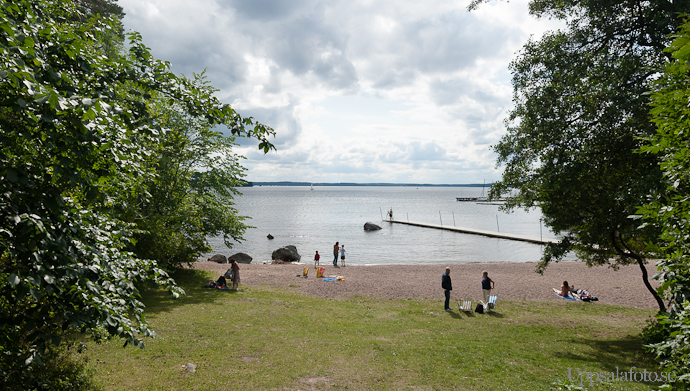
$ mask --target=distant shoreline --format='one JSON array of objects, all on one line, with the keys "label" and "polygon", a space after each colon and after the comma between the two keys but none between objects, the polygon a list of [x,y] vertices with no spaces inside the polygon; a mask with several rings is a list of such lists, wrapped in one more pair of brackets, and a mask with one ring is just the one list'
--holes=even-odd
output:
[{"label": "distant shoreline", "polygon": [[263,186],[316,186],[320,187],[333,186],[366,186],[389,187],[491,187],[492,184],[431,184],[409,183],[364,183],[342,182],[334,183],[300,182],[283,181],[269,182],[247,181],[247,184],[242,187]]}]

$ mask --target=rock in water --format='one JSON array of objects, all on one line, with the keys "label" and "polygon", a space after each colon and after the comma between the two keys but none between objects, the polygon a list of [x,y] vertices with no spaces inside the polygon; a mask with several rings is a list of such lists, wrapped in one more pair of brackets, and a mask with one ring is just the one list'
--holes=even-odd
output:
[{"label": "rock in water", "polygon": [[228,260],[224,255],[220,254],[216,254],[206,260],[223,264],[228,263]]},{"label": "rock in water", "polygon": [[370,222],[366,222],[364,225],[364,230],[367,231],[373,231],[382,229],[381,227],[375,224]]},{"label": "rock in water", "polygon": [[248,264],[252,262],[253,258],[247,254],[245,253],[241,253],[241,252],[233,255],[228,258],[229,259],[233,258],[234,259],[239,263]]},{"label": "rock in water", "polygon": [[275,250],[272,254],[272,260],[282,260],[286,262],[292,262],[298,261],[302,258],[297,251],[296,247],[293,245],[288,245]]},{"label": "rock in water", "polygon": [[268,234],[267,237],[269,240],[270,240],[275,238],[270,234]]}]

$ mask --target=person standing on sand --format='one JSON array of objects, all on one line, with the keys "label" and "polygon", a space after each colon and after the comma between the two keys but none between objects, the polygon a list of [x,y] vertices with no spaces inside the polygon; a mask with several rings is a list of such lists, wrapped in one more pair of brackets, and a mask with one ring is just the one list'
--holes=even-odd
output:
[{"label": "person standing on sand", "polygon": [[233,273],[231,281],[232,281],[232,290],[238,290],[238,286],[240,281],[239,268],[238,264],[234,258],[231,258],[230,261],[231,265],[231,269]]},{"label": "person standing on sand", "polygon": [[336,242],[334,246],[333,251],[334,256],[333,263],[334,266],[337,266],[337,261],[339,249],[339,242]]},{"label": "person standing on sand", "polygon": [[344,248],[344,245],[342,245],[340,249],[341,259],[341,264],[344,268],[345,266],[345,256],[346,252]]},{"label": "person standing on sand", "polygon": [[319,264],[320,256],[317,250],[314,257],[314,264],[316,269]]},{"label": "person standing on sand", "polygon": [[484,301],[486,303],[488,303],[488,299],[490,295],[491,291],[494,287],[494,281],[490,278],[488,277],[488,273],[487,271],[483,271],[482,284],[482,289]]},{"label": "person standing on sand", "polygon": [[450,307],[450,292],[452,289],[452,284],[450,274],[450,269],[451,268],[447,267],[444,274],[442,276],[442,287],[444,290],[445,297],[444,310],[448,312],[452,311]]}]

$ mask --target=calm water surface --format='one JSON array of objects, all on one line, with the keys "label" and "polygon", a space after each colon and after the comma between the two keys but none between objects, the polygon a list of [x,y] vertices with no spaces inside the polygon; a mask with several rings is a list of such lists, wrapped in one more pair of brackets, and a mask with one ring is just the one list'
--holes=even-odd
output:
[{"label": "calm water surface", "polygon": [[[534,262],[540,259],[542,249],[540,245],[427,228],[381,222],[392,207],[395,219],[496,231],[546,238],[556,237],[541,224],[541,214],[539,210],[505,213],[498,210],[500,206],[456,201],[456,197],[482,196],[484,189],[463,187],[334,187],[310,187],[261,186],[241,189],[242,195],[235,200],[241,215],[250,216],[248,224],[255,227],[246,231],[244,242],[234,244],[232,249],[228,249],[220,238],[211,238],[210,242],[214,249],[208,256],[219,252],[227,256],[242,251],[253,257],[255,263],[271,260],[271,253],[283,245],[295,245],[304,262],[313,261],[315,251],[319,250],[322,262],[332,262],[332,248],[336,241],[345,246],[348,264],[429,264],[487,262]],[[382,230],[369,232],[362,230],[365,222],[372,222],[381,226]],[[275,236],[273,240],[266,239],[268,234]]]}]

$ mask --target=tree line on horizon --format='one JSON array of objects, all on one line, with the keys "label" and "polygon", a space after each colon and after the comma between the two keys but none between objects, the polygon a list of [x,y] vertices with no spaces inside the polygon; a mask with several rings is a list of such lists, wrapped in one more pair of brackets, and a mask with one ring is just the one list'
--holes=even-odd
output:
[{"label": "tree line on horizon", "polygon": [[427,184],[405,183],[369,183],[347,182],[335,182],[331,183],[313,182],[272,181],[247,181],[240,185],[240,187],[265,186],[359,186],[404,187],[488,187],[492,184]]}]

